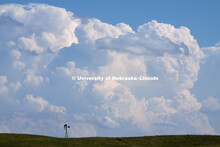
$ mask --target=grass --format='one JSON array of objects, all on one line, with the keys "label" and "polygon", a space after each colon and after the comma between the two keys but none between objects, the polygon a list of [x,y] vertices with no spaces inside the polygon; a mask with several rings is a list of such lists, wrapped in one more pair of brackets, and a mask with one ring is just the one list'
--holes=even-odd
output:
[{"label": "grass", "polygon": [[85,146],[94,147],[99,147],[120,146],[137,147],[141,146],[148,147],[193,147],[197,146],[202,147],[220,147],[220,136],[204,135],[180,135],[158,136],[135,137],[110,138],[102,137],[79,138],[67,138],[69,139],[43,136],[36,135],[14,134],[0,134],[0,147],[72,147],[77,146],[87,147]]}]

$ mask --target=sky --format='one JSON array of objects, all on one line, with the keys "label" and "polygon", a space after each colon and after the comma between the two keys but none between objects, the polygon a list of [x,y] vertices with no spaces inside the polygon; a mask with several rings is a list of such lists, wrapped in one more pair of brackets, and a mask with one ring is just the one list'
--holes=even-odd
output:
[{"label": "sky", "polygon": [[[79,1],[63,0],[22,0],[18,1],[12,0],[0,0],[0,7],[0,133],[20,133],[46,135],[58,137],[64,137],[64,130],[63,126],[66,122],[71,127],[68,131],[70,137],[106,136],[110,137],[123,136],[133,136],[189,134],[220,134],[220,93],[219,88],[220,76],[220,28],[220,2],[216,0],[175,1],[171,0],[165,1],[159,0],[153,1],[135,0],[125,1],[103,1],[97,0],[93,1],[83,0]],[[159,80],[141,80],[139,77],[155,77]],[[125,80],[129,77],[138,77],[135,80]],[[84,80],[78,77],[86,77],[90,79]],[[122,80],[116,80],[112,77],[118,77]]]}]

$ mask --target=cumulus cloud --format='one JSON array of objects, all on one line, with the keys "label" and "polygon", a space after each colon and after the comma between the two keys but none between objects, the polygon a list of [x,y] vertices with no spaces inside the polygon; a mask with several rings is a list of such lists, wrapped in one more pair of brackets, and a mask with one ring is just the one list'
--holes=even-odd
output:
[{"label": "cumulus cloud", "polygon": [[8,91],[8,87],[5,85],[7,82],[8,81],[6,76],[0,76],[0,94],[6,94]]},{"label": "cumulus cloud", "polygon": [[[18,59],[22,58],[21,57],[21,54],[19,50],[14,49],[10,51],[11,56],[15,58],[14,59],[13,68],[18,69],[20,70],[25,68],[26,64]],[[14,47],[14,44],[13,45]]]},{"label": "cumulus cloud", "polygon": [[[80,21],[79,19],[73,17],[73,13],[72,12],[68,12],[64,9],[46,5],[44,4],[35,4],[23,5],[13,4],[7,5],[7,4],[1,6],[1,11],[0,15],[2,15],[5,20],[6,23],[16,22],[16,24],[22,27],[28,28],[30,30],[34,33],[30,34],[31,39],[25,39],[25,37],[20,37],[17,39],[21,39],[22,43],[23,41],[25,45],[27,48],[30,41],[36,41],[38,41],[34,43],[34,50],[40,47],[44,47],[45,50],[49,47],[51,51],[55,51],[69,46],[73,43],[78,43],[78,41],[74,33],[75,28],[79,25]],[[39,43],[39,47],[35,46]],[[29,50],[33,50],[31,49],[29,48]],[[15,24],[10,24],[13,25]]]},{"label": "cumulus cloud", "polygon": [[10,87],[15,91],[19,89],[21,86],[21,85],[20,81],[18,81],[14,83],[10,83]]},{"label": "cumulus cloud", "polygon": [[204,108],[212,111],[220,110],[220,103],[218,99],[217,98],[209,97],[208,98],[202,101],[202,104]]},{"label": "cumulus cloud", "polygon": [[[77,68],[75,63],[74,61],[71,61],[67,62],[65,67],[56,67],[56,74],[60,74],[62,76],[68,77],[69,82],[72,78],[72,76],[76,76],[74,77],[81,76],[88,76],[92,74],[90,72],[85,69]],[[88,83],[88,81],[75,81],[75,86],[73,86],[79,90],[77,91],[81,91],[81,92],[87,87]]]},{"label": "cumulus cloud", "polygon": [[201,49],[205,51],[216,52],[220,50],[220,42],[219,42],[214,45],[216,46],[204,47]]},{"label": "cumulus cloud", "polygon": [[[209,132],[213,133],[213,130],[209,124],[207,119],[204,119],[203,115],[200,111],[201,105],[190,91],[198,77],[198,73],[200,68],[200,62],[205,56],[199,47],[196,41],[190,33],[189,29],[185,27],[176,28],[172,25],[160,23],[156,21],[152,21],[143,25],[139,26],[137,32],[119,36],[118,38],[108,37],[97,39],[95,43],[97,49],[106,50],[108,53],[107,64],[104,66],[99,66],[99,73],[102,75],[115,75],[119,76],[132,75],[154,75],[158,76],[160,80],[158,82],[154,82],[147,81],[143,83],[137,82],[135,83],[108,81],[98,84],[94,84],[94,91],[96,91],[104,98],[103,105],[100,109],[103,109],[112,117],[110,118],[117,121],[118,117],[126,120],[130,120],[141,129],[149,133],[158,132],[157,124],[163,124],[164,128],[167,124],[171,124],[168,132],[174,133],[171,128],[177,128],[181,130],[182,125],[177,121],[173,120],[172,115],[182,120],[186,117],[185,113],[192,114],[197,114],[196,121],[201,121],[200,125],[195,126],[189,122],[184,123],[184,127],[189,127],[190,129],[197,128],[196,132],[203,131],[202,126],[206,125],[208,129],[204,132]],[[142,88],[142,95],[138,94],[138,89],[134,87]]]},{"label": "cumulus cloud", "polygon": [[52,112],[65,114],[66,112],[66,108],[62,106],[57,106],[49,104],[48,101],[47,101],[41,97],[38,97],[34,98],[33,95],[26,95],[25,99],[30,107],[32,109],[37,110],[35,111],[40,112],[47,111]]},{"label": "cumulus cloud", "polygon": [[[194,133],[212,133],[214,132],[208,122],[207,118],[203,120],[203,114],[200,114],[199,109],[201,108],[201,104],[192,96],[189,91],[182,91],[176,96],[172,98],[158,97],[144,98],[140,99],[132,94],[131,90],[125,86],[117,82],[113,81],[106,81],[101,84],[95,84],[93,90],[98,92],[100,94],[100,98],[104,97],[106,100],[101,100],[103,103],[98,109],[103,112],[105,112],[109,116],[108,119],[104,119],[107,117],[103,117],[103,124],[108,126],[106,127],[117,127],[124,124],[117,124],[118,120],[122,119],[128,122],[132,120],[132,124],[137,125],[139,129],[143,130],[149,134],[156,134],[159,130],[167,128],[167,124],[169,124],[169,129],[161,132],[170,134],[169,133],[173,134],[177,133],[185,133],[186,130],[195,130]],[[188,116],[186,115],[194,115],[196,112],[196,120],[201,122],[195,126],[194,125],[193,123],[189,121],[182,124],[180,120],[185,120]],[[202,129],[202,126],[206,126],[207,130]],[[180,128],[189,128],[184,131]],[[162,125],[159,128],[158,124]],[[179,131],[174,130],[178,128]],[[176,117],[178,120],[175,120]]]},{"label": "cumulus cloud", "polygon": [[[146,113],[147,105],[147,104],[146,100],[139,100],[132,94],[128,88],[116,82],[106,81],[106,82],[99,85],[98,84],[94,85],[94,90],[98,92],[102,96],[100,97],[105,96],[105,99],[104,104],[100,106],[101,111],[106,111],[107,115],[109,115],[114,119],[119,119],[121,118],[127,121],[131,120],[133,124],[138,125],[138,126],[146,131],[148,131],[150,121],[148,121],[148,117]],[[106,119],[109,121],[110,119],[111,118]]]},{"label": "cumulus cloud", "polygon": [[176,104],[178,105],[178,109],[190,112],[198,111],[201,107],[201,105],[197,100],[190,92],[191,91],[185,90],[181,91],[176,95],[178,96],[175,96],[175,99],[177,103]]},{"label": "cumulus cloud", "polygon": [[20,69],[20,70],[25,68],[25,63],[21,61],[15,61],[13,65],[14,68]]},{"label": "cumulus cloud", "polygon": [[35,74],[32,70],[28,70],[26,74],[27,74],[26,79],[24,79],[24,82],[27,83],[33,83],[34,85],[38,85],[44,81],[44,78],[43,77],[39,75],[40,76],[36,75]]},{"label": "cumulus cloud", "polygon": [[43,48],[38,46],[35,40],[35,34],[32,34],[31,38],[29,38],[21,37],[20,40],[22,44],[21,45],[22,48],[27,50],[31,52],[35,52],[35,53],[39,54],[43,52]]},{"label": "cumulus cloud", "polygon": [[[11,120],[1,117],[0,129],[13,132],[20,132],[25,128],[24,132],[54,135],[58,133],[54,128],[44,129],[50,126],[57,127],[59,131],[63,130],[63,121],[67,122],[73,125],[70,135],[75,136],[94,136],[99,135],[107,136],[112,135],[116,137],[120,130],[120,136],[144,135],[198,133],[214,133],[207,116],[200,111],[202,107],[219,109],[215,98],[209,99],[201,104],[198,99],[190,90],[198,79],[200,63],[206,56],[200,48],[197,42],[191,34],[189,29],[185,27],[176,28],[169,24],[160,23],[155,20],[139,26],[136,32],[129,25],[122,23],[112,25],[93,18],[84,19],[76,18],[74,14],[64,9],[42,4],[31,4],[27,5],[9,4],[0,6],[0,29],[1,47],[0,52],[5,55],[2,59],[6,65],[0,64],[0,68],[5,68],[0,77],[0,94],[9,94],[13,102],[9,105],[16,106],[15,112],[9,114]],[[73,81],[71,76],[159,76],[159,81],[105,81],[101,82],[93,81]],[[8,120],[10,125],[4,125]],[[33,93],[39,97],[28,94]],[[15,123],[19,122],[17,129]],[[19,99],[25,96],[23,101]],[[49,101],[54,103],[57,105],[50,104]],[[13,91],[9,90],[8,84]],[[49,120],[44,120],[45,116]]]},{"label": "cumulus cloud", "polygon": [[97,48],[104,50],[113,50],[122,52],[136,54],[138,58],[139,56],[144,55],[145,60],[143,63],[151,74],[156,74],[163,79],[168,79],[167,83],[175,83],[181,86],[177,87],[188,88],[186,89],[192,88],[194,83],[197,79],[198,73],[200,66],[200,60],[204,58],[204,54],[200,49],[196,41],[190,33],[189,29],[185,28],[186,27],[174,28],[172,25],[160,23],[153,21],[138,27],[138,31],[136,33],[125,35],[123,35],[118,38],[105,38],[97,40]]},{"label": "cumulus cloud", "polygon": [[104,66],[101,66],[99,67],[100,75],[107,76],[111,75],[116,76],[133,76],[146,75],[146,67],[144,63],[144,56],[135,56],[128,54],[119,53],[114,51],[109,51],[107,55],[108,59],[110,62],[111,63]]},{"label": "cumulus cloud", "polygon": [[124,35],[130,33],[134,33],[134,32],[130,26],[126,24],[122,23],[120,23],[115,26],[111,25],[107,23],[104,23],[97,19],[93,18],[94,19],[88,19],[86,23],[84,23],[79,27],[80,33],[84,33],[83,34],[82,36],[79,34],[80,36],[78,37],[82,37],[82,38],[83,40],[82,41],[88,42],[86,43],[92,42],[92,43],[99,39],[109,37],[113,38],[117,38],[121,35]]},{"label": "cumulus cloud", "polygon": [[[77,44],[78,40],[74,32],[76,28],[80,23],[80,19],[74,17],[73,13],[69,12],[64,9],[51,6],[43,4],[31,4],[27,5],[11,4],[0,5],[1,13],[0,11],[1,23],[1,31],[0,35],[5,37],[0,41],[3,47],[7,48],[14,60],[11,67],[13,67],[15,71],[18,69],[26,72],[26,76],[25,83],[32,83],[36,85],[43,82],[44,76],[39,74],[44,71],[47,66],[53,59],[59,51],[65,47],[70,47],[73,43]],[[12,30],[10,31],[6,31],[4,30]],[[11,62],[8,63],[11,64]]]},{"label": "cumulus cloud", "polygon": [[20,59],[21,55],[21,53],[17,50],[11,50],[10,52],[12,56],[16,59]]},{"label": "cumulus cloud", "polygon": [[66,63],[66,67],[57,67],[56,69],[57,71],[62,73],[66,75],[67,76],[80,75],[85,76],[89,75],[89,72],[85,69],[81,69],[76,67],[76,65],[74,61],[68,61],[70,62]]}]

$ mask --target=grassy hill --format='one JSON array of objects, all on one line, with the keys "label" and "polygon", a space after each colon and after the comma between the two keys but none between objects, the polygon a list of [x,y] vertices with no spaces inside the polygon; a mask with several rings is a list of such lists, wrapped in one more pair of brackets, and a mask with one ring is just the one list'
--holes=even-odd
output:
[{"label": "grassy hill", "polygon": [[176,135],[164,136],[157,136],[137,137],[133,137],[111,138],[102,137],[80,138],[67,138],[69,139],[43,136],[34,135],[14,134],[0,134],[0,147],[55,147],[63,147],[84,146],[95,147],[122,146],[133,146],[156,147],[192,147],[196,146],[207,147],[220,147],[220,136],[204,135],[180,135],[174,136]]}]

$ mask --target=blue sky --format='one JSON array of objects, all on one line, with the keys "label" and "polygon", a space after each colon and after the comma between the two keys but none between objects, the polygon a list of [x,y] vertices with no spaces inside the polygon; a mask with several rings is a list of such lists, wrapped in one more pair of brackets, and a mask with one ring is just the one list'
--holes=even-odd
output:
[{"label": "blue sky", "polygon": [[[100,136],[132,136],[178,134],[220,134],[220,117],[220,93],[218,88],[220,80],[219,76],[220,52],[220,18],[220,2],[216,0],[208,1],[203,0],[185,1],[176,1],[172,0],[164,1],[146,1],[142,0],[136,1],[96,1],[46,0],[22,0],[18,1],[0,0],[0,116],[0,133],[23,133],[38,134],[62,137],[64,133],[63,124],[67,123],[72,127],[69,131],[71,137]],[[95,81],[72,80],[72,76],[84,76],[91,77],[98,76],[105,77],[112,76],[133,77],[146,76],[156,76],[160,79],[156,81],[117,81],[113,80]]]}]

